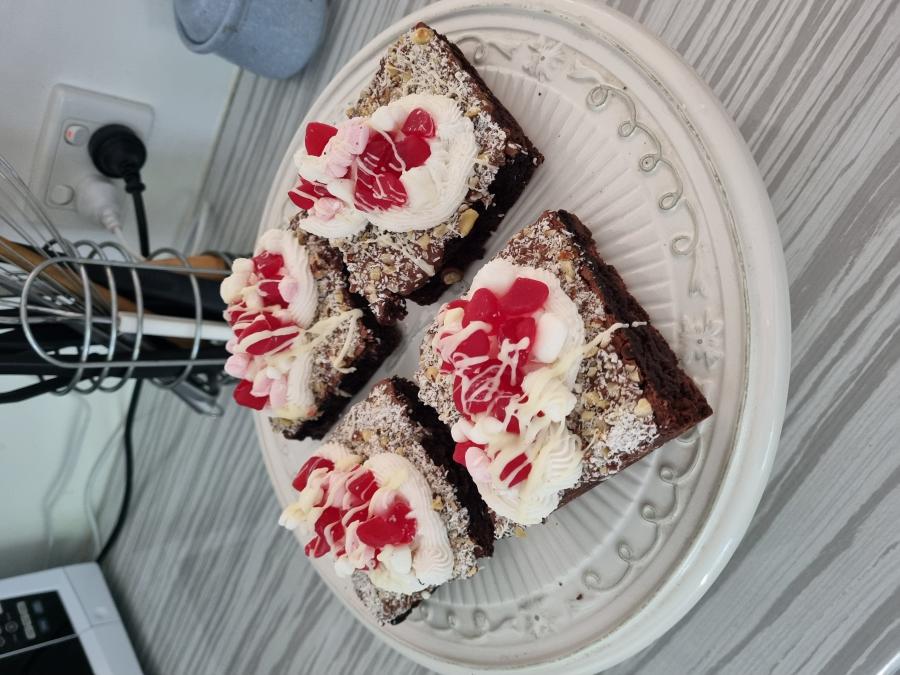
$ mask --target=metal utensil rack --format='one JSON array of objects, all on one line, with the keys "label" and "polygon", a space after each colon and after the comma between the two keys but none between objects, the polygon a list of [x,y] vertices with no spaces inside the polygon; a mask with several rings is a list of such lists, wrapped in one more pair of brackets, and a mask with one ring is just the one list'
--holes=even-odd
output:
[{"label": "metal utensil rack", "polygon": [[[222,321],[205,320],[199,280],[220,280],[229,274],[231,256],[220,252],[209,253],[225,262],[221,267],[197,267],[180,252],[171,248],[161,248],[145,259],[140,259],[119,242],[72,241],[62,238],[11,166],[0,156],[0,226],[14,233],[17,243],[0,237],[0,338],[5,338],[6,373],[35,375],[40,379],[38,389],[60,395],[75,392],[117,391],[131,378],[149,379],[158,386],[172,391],[198,412],[214,415],[222,412],[216,400],[225,359],[223,344],[227,337],[227,325]],[[146,289],[141,277],[151,273],[157,281],[176,274],[181,285],[188,283],[190,298],[178,298],[184,316],[172,317],[148,311]],[[131,283],[123,296],[122,273]]]}]

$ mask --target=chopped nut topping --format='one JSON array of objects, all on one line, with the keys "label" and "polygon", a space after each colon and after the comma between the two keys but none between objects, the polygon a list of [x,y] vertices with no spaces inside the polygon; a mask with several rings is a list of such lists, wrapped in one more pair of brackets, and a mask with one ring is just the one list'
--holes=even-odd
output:
[{"label": "chopped nut topping", "polygon": [[414,30],[411,40],[415,44],[421,45],[426,43],[433,37],[433,31],[426,27],[419,27]]},{"label": "chopped nut topping", "polygon": [[453,268],[448,268],[443,271],[442,276],[442,280],[446,285],[450,285],[454,284],[458,282],[462,279],[462,275],[460,270]]},{"label": "chopped nut topping", "polygon": [[641,417],[646,417],[652,414],[653,411],[650,403],[647,399],[642,397],[636,403],[633,411],[636,416]]},{"label": "chopped nut topping", "polygon": [[433,510],[438,511],[442,510],[443,506],[443,502],[440,496],[435,496],[432,501],[431,505]]},{"label": "chopped nut topping", "polygon": [[467,236],[471,231],[475,223],[479,216],[479,213],[473,209],[469,208],[460,214],[459,219],[459,225],[458,225],[460,233],[463,237]]}]

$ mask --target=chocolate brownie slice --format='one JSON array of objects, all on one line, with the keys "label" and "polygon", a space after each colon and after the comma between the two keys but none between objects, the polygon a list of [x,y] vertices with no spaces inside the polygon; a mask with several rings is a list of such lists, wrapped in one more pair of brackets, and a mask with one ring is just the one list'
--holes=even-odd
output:
[{"label": "chocolate brownie slice", "polygon": [[299,500],[285,509],[280,522],[291,529],[298,528],[312,536],[306,547],[307,554],[316,557],[331,553],[338,573],[351,576],[358,596],[381,623],[398,623],[435,588],[452,579],[469,577],[477,571],[476,560],[493,552],[493,525],[468,473],[452,461],[453,441],[436,414],[418,401],[415,384],[397,377],[377,382],[367,398],[352,407],[303,466],[294,482]]},{"label": "chocolate brownie slice", "polygon": [[[272,230],[261,237],[253,259],[236,260],[232,276],[223,284],[223,296],[229,304],[226,314],[237,336],[227,346],[232,355],[225,367],[228,372],[241,380],[234,393],[239,404],[268,412],[274,428],[291,439],[322,438],[355,393],[359,391],[398,342],[398,330],[378,325],[364,301],[351,292],[340,253],[323,239],[305,232]],[[281,292],[294,293],[290,300],[283,298]]]},{"label": "chocolate brownie slice", "polygon": [[[373,132],[368,135],[369,144],[363,149],[361,139],[335,127],[313,123],[307,127],[307,156],[297,161],[302,183],[290,194],[306,215],[325,214],[300,221],[300,226],[328,237],[341,252],[349,273],[351,290],[365,297],[379,323],[389,324],[405,315],[405,297],[424,305],[434,301],[445,287],[459,280],[467,264],[483,255],[485,242],[522,191],[543,158],[510,113],[493,94],[456,45],[421,22],[390,46],[373,78],[346,116],[379,129],[392,106],[412,108],[412,114],[386,135]],[[460,119],[447,122],[448,127],[468,128],[475,141],[464,172],[448,171],[446,167],[430,168],[429,162],[443,156],[432,141],[442,133],[441,119],[428,105],[448,102]],[[334,226],[335,216],[317,204],[329,189],[344,195],[348,182],[355,184],[353,205],[370,219],[357,230]],[[452,174],[415,203],[423,214],[421,223],[394,216],[412,208],[414,184],[408,177],[409,168],[423,161],[433,177]],[[319,159],[358,157],[362,161],[348,164],[342,186],[333,186],[334,168],[310,167],[310,154]],[[369,170],[386,172],[403,158],[403,172],[394,174],[388,186],[369,187],[367,181],[385,177],[382,173],[373,178]],[[461,197],[449,204],[437,221],[430,207],[451,194]],[[398,180],[409,194],[391,202]],[[415,133],[432,144],[430,150],[419,141],[404,146]],[[335,133],[339,139],[327,145]],[[362,197],[360,181],[365,183]]]},{"label": "chocolate brownie slice", "polygon": [[[677,358],[614,268],[603,261],[587,228],[572,213],[547,211],[537,222],[519,231],[474,280],[472,289],[462,300],[444,307],[425,335],[417,377],[421,400],[436,410],[443,421],[452,426],[457,445],[456,457],[482,478],[475,482],[495,512],[498,536],[508,533],[512,527],[542,521],[551,511],[637,461],[713,413],[701,392],[679,366]],[[540,505],[524,504],[541,489],[528,482],[547,465],[547,447],[554,447],[551,464],[567,469],[558,475],[557,491],[544,495]],[[480,383],[478,369],[498,360],[497,389],[490,392],[502,405],[465,396],[468,382]],[[534,428],[536,435],[556,433],[554,445],[531,443]],[[484,331],[464,327],[481,320]],[[520,370],[502,373],[508,361]],[[558,429],[546,418],[560,415]],[[490,350],[502,352],[499,358],[490,356]],[[495,337],[480,338],[482,332]]]}]

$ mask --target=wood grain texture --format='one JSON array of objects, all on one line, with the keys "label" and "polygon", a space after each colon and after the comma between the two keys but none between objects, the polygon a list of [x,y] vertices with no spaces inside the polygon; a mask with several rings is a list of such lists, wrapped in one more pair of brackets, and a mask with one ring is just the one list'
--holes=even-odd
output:
[{"label": "wood grain texture", "polygon": [[[757,0],[734,4],[724,0],[624,0],[609,3],[647,26],[692,64],[736,119],[760,167],[778,218],[790,277],[793,320],[793,362],[790,393],[782,441],[768,489],[743,544],[712,589],[680,624],[642,653],[612,671],[616,673],[871,673],[900,671],[900,335],[900,4],[895,0]],[[229,405],[223,420],[200,419],[166,393],[147,391],[137,431],[136,492],[129,523],[105,568],[147,673],[416,673],[424,671],[380,643],[333,600],[288,535],[273,526],[279,509],[262,466],[249,415]],[[381,29],[426,2],[333,1],[326,44],[300,78],[278,83],[242,73],[204,189],[213,208],[208,244],[234,251],[249,250],[275,168],[306,109],[340,66]]]}]

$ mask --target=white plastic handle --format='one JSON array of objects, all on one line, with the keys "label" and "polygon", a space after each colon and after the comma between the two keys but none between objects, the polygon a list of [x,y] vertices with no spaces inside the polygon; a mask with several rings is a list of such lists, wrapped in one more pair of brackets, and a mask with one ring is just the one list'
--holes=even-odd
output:
[{"label": "white plastic handle", "polygon": [[[163,315],[145,314],[142,323],[142,334],[147,335],[175,338],[184,338],[193,339],[197,328],[197,320]],[[227,342],[233,335],[231,329],[226,323],[214,321],[200,321],[200,339]],[[137,333],[138,321],[138,316],[130,312],[119,312],[119,330],[125,333],[133,334]]]}]

